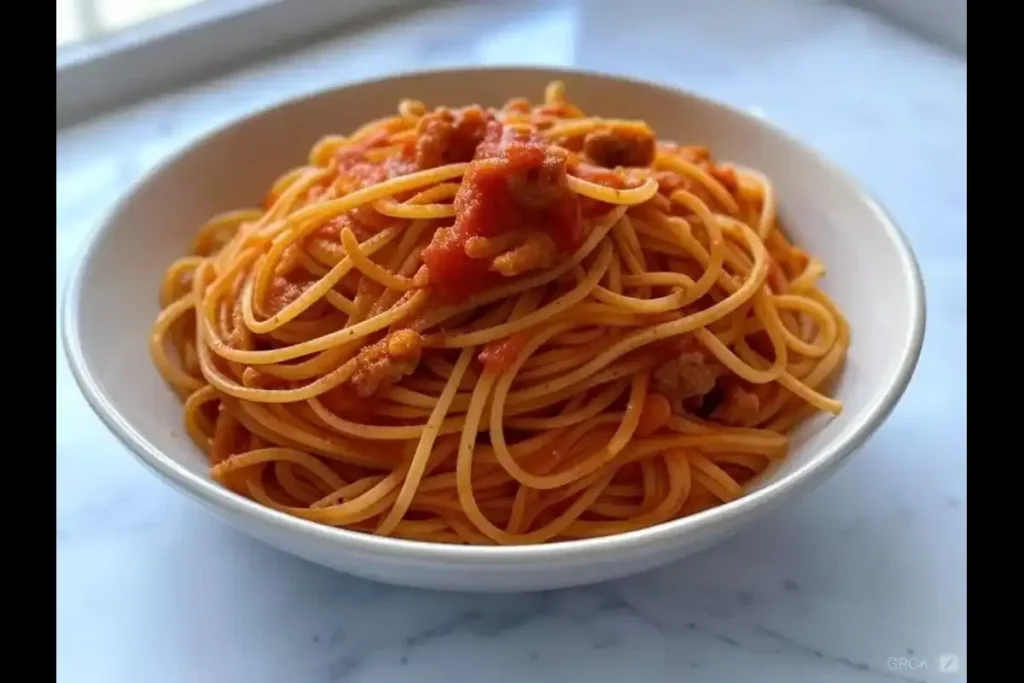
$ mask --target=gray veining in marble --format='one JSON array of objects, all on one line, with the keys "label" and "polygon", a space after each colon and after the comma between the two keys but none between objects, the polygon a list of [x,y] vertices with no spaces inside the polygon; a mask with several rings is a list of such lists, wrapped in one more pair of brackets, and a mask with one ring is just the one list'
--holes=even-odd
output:
[{"label": "gray veining in marble", "polygon": [[623,72],[679,85],[761,113],[811,143],[852,173],[885,203],[910,236],[926,277],[930,324],[917,376],[891,419],[859,455],[820,488],[720,546],[660,571],[590,588],[524,596],[467,596],[398,589],[341,576],[274,551],[221,524],[148,473],[108,434],[77,392],[57,343],[57,676],[64,683],[244,683],[603,681],[823,682],[966,681],[966,63],[961,59],[846,6],[809,1],[550,0],[481,5],[459,3],[317,46],[57,134],[57,280],[60,287],[81,238],[131,181],[197,134],[274,100],[340,82],[407,68],[474,63],[549,63]]}]

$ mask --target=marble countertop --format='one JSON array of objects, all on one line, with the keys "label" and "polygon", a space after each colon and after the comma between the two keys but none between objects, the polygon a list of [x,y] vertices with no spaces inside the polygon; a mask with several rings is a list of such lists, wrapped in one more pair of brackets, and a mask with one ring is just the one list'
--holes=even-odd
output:
[{"label": "marble countertop", "polygon": [[963,60],[846,6],[820,2],[617,0],[529,0],[483,6],[461,2],[348,36],[57,133],[57,287],[85,233],[133,179],[199,133],[279,98],[353,79],[418,66],[519,62],[584,66],[673,83],[761,113],[805,139],[855,175],[886,204],[911,238],[926,278],[929,320],[923,355],[914,381],[888,423],[846,467],[815,491],[712,550],[652,573],[588,588],[521,596],[473,596],[398,589],[339,575],[275,551],[225,526],[143,470],[93,416],[74,384],[57,341],[57,678],[63,683],[244,683],[603,681],[841,682],[966,681],[966,65]]}]

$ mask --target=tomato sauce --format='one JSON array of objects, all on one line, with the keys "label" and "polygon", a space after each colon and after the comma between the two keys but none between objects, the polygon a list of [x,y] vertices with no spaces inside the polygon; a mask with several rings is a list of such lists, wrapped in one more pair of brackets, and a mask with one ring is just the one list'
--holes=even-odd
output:
[{"label": "tomato sauce", "polygon": [[344,146],[337,151],[335,156],[339,171],[356,181],[359,187],[366,187],[400,175],[405,175],[419,170],[414,159],[414,148],[411,143],[404,145],[400,156],[392,157],[382,162],[375,162],[367,159],[367,150],[391,146],[391,132],[382,130],[352,144]]},{"label": "tomato sauce", "polygon": [[296,282],[286,277],[277,275],[273,278],[267,291],[266,308],[270,315],[274,315],[300,297],[314,283],[308,280]]},{"label": "tomato sauce", "polygon": [[374,396],[362,397],[350,386],[346,384],[327,391],[318,397],[323,406],[333,414],[343,419],[360,423],[367,423],[372,422],[381,402],[379,398]]},{"label": "tomato sauce", "polygon": [[[583,180],[615,189],[624,189],[630,185],[621,174],[609,169],[583,162],[577,162],[569,169],[572,175]],[[605,214],[615,207],[612,205],[585,197],[580,199],[582,215],[586,218],[596,218]]]},{"label": "tomato sauce", "polygon": [[478,359],[488,371],[496,373],[502,372],[511,368],[525,348],[530,338],[526,332],[521,332],[505,338],[491,342],[478,354]]},{"label": "tomato sauce", "polygon": [[592,183],[606,186],[615,189],[622,189],[627,186],[621,175],[609,169],[579,161],[571,170],[573,175],[581,179]]},{"label": "tomato sauce", "polygon": [[468,257],[465,250],[466,241],[473,236],[494,237],[516,229],[539,230],[550,236],[560,252],[572,251],[582,241],[583,227],[579,198],[568,187],[566,176],[566,157],[564,152],[548,145],[530,133],[492,121],[488,124],[487,133],[477,150],[454,202],[457,215],[454,226],[439,229],[422,255],[430,276],[431,287],[447,300],[463,300],[473,293],[491,285],[502,276],[490,271],[489,259]]}]

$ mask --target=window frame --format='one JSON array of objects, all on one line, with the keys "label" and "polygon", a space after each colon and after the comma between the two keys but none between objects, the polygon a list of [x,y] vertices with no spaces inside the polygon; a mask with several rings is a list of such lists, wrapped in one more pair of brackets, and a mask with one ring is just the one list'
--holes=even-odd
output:
[{"label": "window frame", "polygon": [[97,39],[58,47],[56,57],[56,107],[57,129],[65,127],[112,109],[209,77],[244,62],[327,38],[352,24],[369,21],[401,9],[417,8],[437,3],[426,0],[214,0],[199,3]]}]

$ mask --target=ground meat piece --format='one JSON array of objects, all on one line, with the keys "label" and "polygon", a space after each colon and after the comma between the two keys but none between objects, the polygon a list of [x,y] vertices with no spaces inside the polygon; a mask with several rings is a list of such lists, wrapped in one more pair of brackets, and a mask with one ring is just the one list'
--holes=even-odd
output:
[{"label": "ground meat piece", "polygon": [[529,271],[551,267],[554,263],[557,250],[553,240],[547,234],[535,233],[528,238],[523,244],[494,258],[489,269],[500,273],[506,277],[513,277]]},{"label": "ground meat piece", "polygon": [[647,167],[654,161],[656,150],[656,141],[652,133],[639,128],[594,131],[584,138],[583,151],[594,163],[607,168],[624,167]]},{"label": "ground meat piece", "polygon": [[521,231],[514,230],[494,237],[487,237],[475,236],[468,238],[465,242],[465,253],[472,258],[492,259],[500,254],[523,244],[529,235]]},{"label": "ground meat piece", "polygon": [[653,374],[654,385],[657,392],[678,402],[706,395],[714,389],[720,372],[716,366],[706,362],[704,355],[699,351],[686,351],[660,366]]},{"label": "ground meat piece", "polygon": [[761,402],[757,393],[753,392],[734,382],[723,383],[721,404],[712,412],[711,418],[726,425],[740,426],[748,426],[754,423],[761,408]]},{"label": "ground meat piece", "polygon": [[490,114],[478,106],[471,106],[455,112],[448,109],[440,109],[430,113],[421,118],[417,127],[418,134],[415,152],[415,161],[419,168],[426,169],[453,163],[467,162],[473,159],[476,148],[484,138],[488,122],[492,119]]},{"label": "ground meat piece", "polygon": [[430,282],[433,290],[448,301],[459,301],[497,282],[497,272],[490,269],[492,261],[472,255],[486,254],[492,244],[470,240],[476,237],[496,239],[510,232],[529,231],[548,235],[559,253],[573,252],[582,241],[584,228],[578,196],[570,189],[566,171],[567,156],[565,151],[552,146],[531,131],[505,126],[497,121],[489,123],[486,135],[477,148],[454,201],[457,216],[453,226],[436,230],[430,244],[422,251],[422,258],[430,272]]},{"label": "ground meat piece", "polygon": [[527,209],[543,209],[564,196],[568,189],[566,162],[566,152],[557,148],[550,148],[542,164],[518,174],[511,175],[507,181],[509,191],[516,202]]},{"label": "ground meat piece", "polygon": [[422,339],[415,331],[404,329],[392,333],[376,343],[361,350],[356,359],[357,368],[351,379],[360,397],[372,396],[383,386],[390,386],[415,370],[420,360],[422,348]]}]

